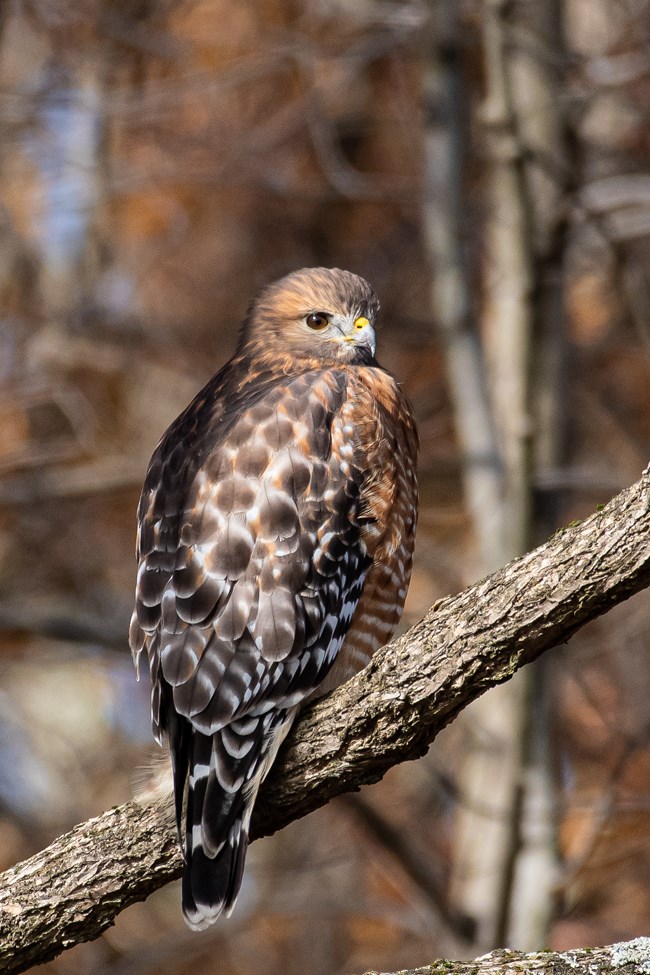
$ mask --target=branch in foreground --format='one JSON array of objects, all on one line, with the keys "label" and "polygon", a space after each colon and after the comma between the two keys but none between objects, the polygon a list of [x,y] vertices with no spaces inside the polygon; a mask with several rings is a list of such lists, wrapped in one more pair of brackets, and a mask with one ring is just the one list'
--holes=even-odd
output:
[{"label": "branch in foreground", "polygon": [[[253,838],[266,835],[321,806],[335,796],[379,780],[392,765],[424,754],[437,733],[476,697],[552,647],[567,640],[579,627],[650,584],[650,468],[639,482],[582,523],[558,532],[544,545],[457,596],[444,599],[402,637],[379,652],[365,670],[304,714],[263,788],[253,818]],[[0,876],[0,971],[11,975],[52,958],[66,948],[99,935],[124,908],[180,875],[181,863],[168,799],[133,800],[81,825],[42,852]]]},{"label": "branch in foreground", "polygon": [[498,950],[470,962],[463,962],[443,960],[424,967],[401,971],[394,975],[574,975],[581,971],[594,975],[639,975],[650,972],[650,938],[639,938],[632,941],[620,943],[600,948],[573,950],[559,953],[550,951],[536,952],[528,954],[509,950]]}]

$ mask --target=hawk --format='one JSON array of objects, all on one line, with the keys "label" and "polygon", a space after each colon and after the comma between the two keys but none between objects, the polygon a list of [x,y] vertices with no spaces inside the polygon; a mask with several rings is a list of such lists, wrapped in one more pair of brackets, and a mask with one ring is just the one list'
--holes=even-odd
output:
[{"label": "hawk", "polygon": [[234,357],[213,377],[165,433],[151,458],[138,509],[136,604],[129,632],[135,665],[146,648],[152,685],[151,710],[154,737],[169,738],[179,838],[184,833],[183,911],[189,927],[199,930],[233,909],[241,882],[253,806],[259,789],[300,709],[362,668],[377,648],[389,641],[401,614],[410,577],[417,510],[417,436],[411,407],[393,377],[375,361],[376,296],[365,280],[345,270],[316,268],[297,271],[264,289],[249,310]]}]

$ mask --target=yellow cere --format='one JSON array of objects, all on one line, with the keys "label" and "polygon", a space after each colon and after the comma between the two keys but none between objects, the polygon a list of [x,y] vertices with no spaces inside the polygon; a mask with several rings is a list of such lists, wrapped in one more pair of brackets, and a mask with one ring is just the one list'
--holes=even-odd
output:
[{"label": "yellow cere", "polygon": [[356,329],[361,329],[368,325],[369,325],[369,320],[364,317],[360,317],[355,320],[354,325]]}]

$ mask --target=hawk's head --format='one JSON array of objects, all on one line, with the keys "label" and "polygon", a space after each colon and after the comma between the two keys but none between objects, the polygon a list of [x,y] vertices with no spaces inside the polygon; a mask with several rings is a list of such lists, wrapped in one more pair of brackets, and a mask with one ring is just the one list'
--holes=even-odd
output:
[{"label": "hawk's head", "polygon": [[375,347],[374,325],[380,305],[374,291],[364,279],[345,270],[308,267],[290,274],[264,289],[253,304],[244,325],[239,345],[239,352],[259,352],[317,359],[328,364],[347,363],[370,363],[374,361]]}]

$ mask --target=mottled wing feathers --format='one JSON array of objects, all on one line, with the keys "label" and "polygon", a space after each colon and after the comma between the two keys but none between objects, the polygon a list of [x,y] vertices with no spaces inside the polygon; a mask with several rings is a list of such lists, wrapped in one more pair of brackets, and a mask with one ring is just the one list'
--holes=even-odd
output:
[{"label": "mottled wing feathers", "polygon": [[[173,707],[205,735],[222,728],[239,716],[277,706],[290,707],[312,693],[337,654],[369,564],[357,522],[363,473],[332,452],[332,424],[346,396],[345,375],[332,371],[274,384],[233,422],[220,421],[227,432],[209,453],[201,447],[202,417],[196,418],[192,428],[198,442],[186,442],[183,468],[173,432],[161,445],[152,462],[141,503],[140,554],[136,607],[137,625],[145,632],[154,686],[160,678],[172,688]],[[188,457],[196,447],[204,462],[192,470]],[[185,416],[178,425],[179,434],[190,426]]]},{"label": "mottled wing feathers", "polygon": [[263,376],[242,381],[236,366],[210,383],[161,441],[149,468],[139,509],[139,568],[131,640],[135,658],[146,646],[152,682],[152,722],[155,736],[168,733],[172,755],[177,820],[180,833],[185,785],[187,780],[186,855],[183,896],[185,916],[193,927],[202,928],[233,906],[241,878],[252,805],[259,787],[301,704],[317,689],[334,662],[355,611],[372,558],[361,536],[369,515],[359,518],[364,475],[355,446],[355,429],[344,406],[350,394],[350,378],[343,370],[327,370],[272,380]]}]

